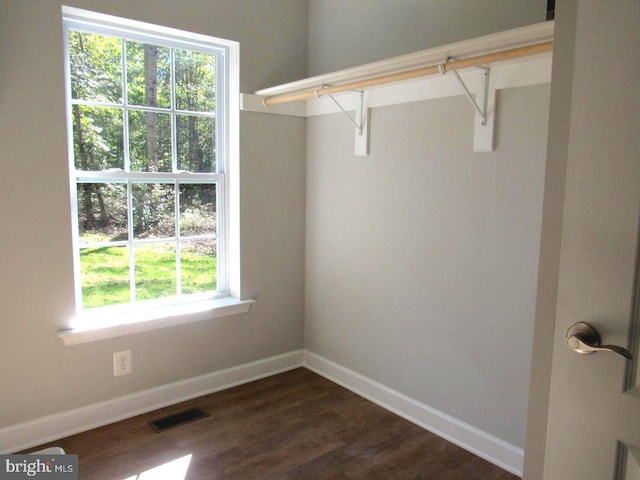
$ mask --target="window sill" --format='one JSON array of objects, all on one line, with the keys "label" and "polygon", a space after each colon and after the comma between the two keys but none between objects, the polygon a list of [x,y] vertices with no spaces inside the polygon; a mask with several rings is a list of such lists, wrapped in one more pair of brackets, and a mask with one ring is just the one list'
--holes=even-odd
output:
[{"label": "window sill", "polygon": [[254,300],[240,300],[229,297],[224,297],[187,304],[170,306],[162,308],[152,309],[136,312],[122,313],[110,315],[87,315],[77,320],[77,325],[70,329],[58,331],[58,335],[67,346],[91,342],[179,325],[244,313],[248,311]]}]

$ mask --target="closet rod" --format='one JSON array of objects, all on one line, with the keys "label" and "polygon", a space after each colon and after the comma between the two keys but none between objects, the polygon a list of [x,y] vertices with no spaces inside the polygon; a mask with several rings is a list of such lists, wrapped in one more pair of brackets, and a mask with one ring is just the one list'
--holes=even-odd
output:
[{"label": "closet rod", "polygon": [[444,73],[451,71],[529,56],[545,53],[553,50],[553,41],[540,43],[456,60],[415,69],[346,83],[332,86],[324,86],[317,89],[268,97],[263,101],[264,105],[272,105],[313,98],[346,91],[362,89],[424,76]]}]

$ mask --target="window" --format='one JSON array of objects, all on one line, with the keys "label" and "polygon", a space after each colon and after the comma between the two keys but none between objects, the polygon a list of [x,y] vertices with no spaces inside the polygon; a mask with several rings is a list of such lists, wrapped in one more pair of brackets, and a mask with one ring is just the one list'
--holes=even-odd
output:
[{"label": "window", "polygon": [[76,312],[87,314],[132,312],[227,296],[229,291],[228,227],[229,109],[228,44],[212,38],[64,7],[69,158],[76,290]]}]

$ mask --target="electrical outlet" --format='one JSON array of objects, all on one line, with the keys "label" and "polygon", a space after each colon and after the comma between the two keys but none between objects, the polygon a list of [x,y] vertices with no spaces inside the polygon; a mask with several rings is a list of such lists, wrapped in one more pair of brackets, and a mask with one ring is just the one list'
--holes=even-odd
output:
[{"label": "electrical outlet", "polygon": [[131,349],[126,351],[116,352],[113,354],[114,376],[119,376],[129,374],[132,372],[132,358]]}]

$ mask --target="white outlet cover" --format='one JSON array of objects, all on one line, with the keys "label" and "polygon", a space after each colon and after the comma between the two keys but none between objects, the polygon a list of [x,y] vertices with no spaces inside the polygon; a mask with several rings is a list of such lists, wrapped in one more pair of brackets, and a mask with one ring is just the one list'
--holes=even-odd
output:
[{"label": "white outlet cover", "polygon": [[132,360],[131,349],[126,351],[116,352],[113,354],[113,358],[114,376],[119,376],[129,374],[132,372]]}]

